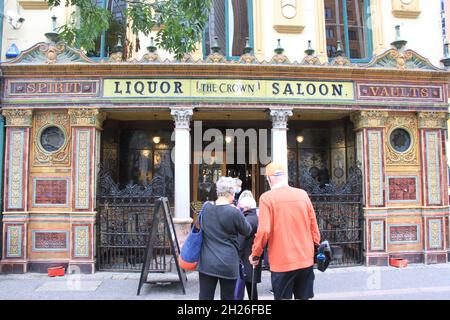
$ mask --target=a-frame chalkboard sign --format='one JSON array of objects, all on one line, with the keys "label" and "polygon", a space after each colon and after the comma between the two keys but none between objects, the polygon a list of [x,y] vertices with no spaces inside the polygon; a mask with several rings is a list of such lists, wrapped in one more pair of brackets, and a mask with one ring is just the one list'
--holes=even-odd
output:
[{"label": "a-frame chalkboard sign", "polygon": [[[170,242],[172,254],[175,261],[180,284],[181,284],[183,294],[186,294],[186,284],[187,278],[184,269],[181,269],[178,262],[178,258],[180,254],[180,250],[178,242],[170,209],[169,202],[167,197],[163,197],[156,200],[155,203],[152,223],[149,235],[149,239],[146,250],[143,267],[141,273],[137,294],[139,296],[144,283],[160,283],[166,281],[149,281],[148,278],[150,263],[153,258],[154,247],[157,237],[158,226],[162,217],[165,227],[170,238]],[[172,280],[166,282],[173,282]]]}]

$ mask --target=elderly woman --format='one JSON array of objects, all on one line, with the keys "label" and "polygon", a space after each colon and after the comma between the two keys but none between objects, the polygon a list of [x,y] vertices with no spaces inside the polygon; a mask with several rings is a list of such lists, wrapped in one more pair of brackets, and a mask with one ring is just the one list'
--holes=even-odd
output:
[{"label": "elderly woman", "polygon": [[213,300],[214,298],[217,282],[220,282],[221,300],[234,300],[234,290],[239,273],[239,256],[238,235],[248,236],[252,232],[252,227],[246,220],[243,214],[235,207],[232,204],[235,194],[235,182],[233,178],[221,177],[216,184],[216,190],[218,198],[214,203],[208,203],[204,208],[202,215],[203,243],[200,258],[198,265],[200,290],[199,297],[200,300]]},{"label": "elderly woman", "polygon": [[[251,192],[247,190],[243,191],[239,201],[239,206],[243,211],[245,218],[252,228],[251,233],[247,236],[240,235],[238,239],[240,250],[240,255],[241,261],[244,267],[244,279],[249,299],[251,299],[252,285],[253,268],[248,259],[248,256],[251,255],[252,246],[258,227],[258,218],[256,210],[256,202]],[[253,283],[253,300],[258,300],[257,283],[261,283],[261,262],[255,269]]]}]

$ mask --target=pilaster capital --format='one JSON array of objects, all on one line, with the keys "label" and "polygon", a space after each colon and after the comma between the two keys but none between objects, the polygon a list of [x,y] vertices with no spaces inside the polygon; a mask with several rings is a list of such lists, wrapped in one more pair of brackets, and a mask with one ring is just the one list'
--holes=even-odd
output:
[{"label": "pilaster capital", "polygon": [[193,112],[193,108],[171,108],[171,114],[175,122],[175,128],[178,129],[189,129],[190,127],[190,122],[192,118]]},{"label": "pilaster capital", "polygon": [[1,114],[5,117],[6,123],[5,127],[31,127],[32,125],[32,118],[33,110],[31,109],[4,109]]},{"label": "pilaster capital", "polygon": [[355,129],[368,128],[385,127],[389,115],[387,111],[357,111],[359,112],[352,113],[350,119],[354,123]]},{"label": "pilaster capital", "polygon": [[272,120],[272,128],[275,129],[287,129],[287,123],[289,119],[293,114],[293,113],[292,109],[272,109],[274,110],[270,110],[270,116]]},{"label": "pilaster capital", "polygon": [[79,109],[69,109],[68,112],[70,119],[71,126],[86,127],[86,126],[91,127],[101,128],[103,122],[106,118],[106,112],[100,112],[99,109],[85,108],[81,108]]},{"label": "pilaster capital", "polygon": [[428,128],[437,129],[447,129],[447,121],[449,117],[448,113],[446,112],[418,112],[418,125],[419,129],[424,129]]}]

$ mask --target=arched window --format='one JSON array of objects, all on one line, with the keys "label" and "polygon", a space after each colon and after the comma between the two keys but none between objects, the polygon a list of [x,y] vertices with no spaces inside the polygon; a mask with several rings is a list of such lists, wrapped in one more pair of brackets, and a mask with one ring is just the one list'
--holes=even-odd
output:
[{"label": "arched window", "polygon": [[341,41],[342,47],[347,57],[356,62],[363,62],[369,60],[372,54],[372,40],[370,28],[370,0],[325,0],[325,13],[326,35],[328,57],[333,58],[337,50],[337,42]]},{"label": "arched window", "polygon": [[209,20],[205,29],[204,44],[203,52],[205,56],[210,55],[210,48],[214,37],[218,37],[218,44],[221,49],[221,53],[228,58],[238,57],[242,55],[245,47],[246,37],[249,37],[251,46],[253,41],[252,10],[252,0],[213,0]]}]

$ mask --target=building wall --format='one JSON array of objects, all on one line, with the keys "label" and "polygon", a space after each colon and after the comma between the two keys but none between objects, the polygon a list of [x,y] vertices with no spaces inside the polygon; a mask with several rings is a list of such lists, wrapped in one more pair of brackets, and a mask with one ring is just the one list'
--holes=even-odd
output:
[{"label": "building wall", "polygon": [[[277,39],[281,39],[281,44],[285,49],[285,53],[291,61],[301,61],[309,39],[322,61],[326,60],[325,50],[326,46],[323,0],[312,1],[302,0],[276,0],[272,1],[252,0],[253,10],[254,45],[256,56],[261,60],[270,60],[277,45]],[[378,54],[390,47],[390,43],[395,39],[395,25],[401,25],[402,38],[408,40],[408,47],[419,52],[424,56],[430,59],[434,65],[439,65],[439,61],[442,57],[441,19],[440,0],[414,0],[410,5],[402,7],[401,0],[371,0],[371,22],[374,53]],[[51,18],[53,14],[57,16],[58,26],[66,22],[72,9],[62,6],[55,9],[27,9],[12,1],[5,3],[5,13],[9,10],[17,11],[26,19],[20,30],[14,30],[4,18],[4,40],[1,60],[5,60],[5,51],[12,43],[16,43],[20,50],[25,50],[35,43],[45,40],[44,33],[51,29]],[[145,52],[150,39],[140,34],[141,49],[133,58],[141,58]],[[287,6],[290,13],[295,11],[294,17],[289,19],[284,16],[282,8]],[[202,46],[199,44],[197,52],[193,55],[195,59],[203,57]],[[161,50],[159,54],[162,59],[171,58],[170,54]],[[41,0],[33,0],[29,2],[42,3]]]},{"label": "building wall", "polygon": [[12,11],[21,15],[25,20],[21,28],[16,30],[12,27],[6,18],[3,19],[3,37],[1,61],[5,60],[6,51],[14,42],[20,51],[26,50],[38,42],[46,41],[45,33],[51,31],[52,25],[51,18],[54,14],[57,18],[57,25],[67,22],[67,15],[69,11],[66,7],[62,6],[53,9],[49,9],[43,1],[29,1],[31,2],[35,2],[35,6],[30,6],[34,9],[25,9],[30,7],[25,5],[26,8],[19,4],[19,1],[5,1],[5,5],[4,12]]}]

